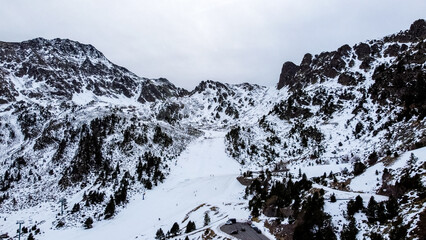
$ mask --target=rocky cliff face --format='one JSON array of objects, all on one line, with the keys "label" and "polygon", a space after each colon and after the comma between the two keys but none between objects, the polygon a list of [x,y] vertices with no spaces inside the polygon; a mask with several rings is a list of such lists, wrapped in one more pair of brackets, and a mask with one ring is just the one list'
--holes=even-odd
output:
[{"label": "rocky cliff face", "polygon": [[[291,88],[296,87],[300,88],[309,84],[319,82],[323,82],[328,78],[337,78],[339,83],[345,85],[354,85],[361,80],[362,71],[367,72],[374,71],[377,66],[381,62],[388,63],[385,58],[392,58],[396,57],[401,58],[409,52],[418,55],[410,60],[406,59],[406,64],[420,64],[424,63],[424,41],[426,34],[426,24],[424,20],[417,20],[411,25],[410,29],[393,35],[388,36],[380,40],[372,40],[364,43],[360,43],[353,46],[344,45],[335,51],[329,52],[323,52],[317,55],[313,56],[309,53],[304,56],[300,66],[290,62],[284,63],[277,87],[280,89],[286,86]],[[350,71],[355,65],[360,66],[356,68],[358,72]]]}]

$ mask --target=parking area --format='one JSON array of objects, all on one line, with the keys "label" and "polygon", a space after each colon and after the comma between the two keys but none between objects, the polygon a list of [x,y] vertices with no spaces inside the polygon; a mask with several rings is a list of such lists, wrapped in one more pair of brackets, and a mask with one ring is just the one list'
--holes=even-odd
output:
[{"label": "parking area", "polygon": [[228,225],[224,225],[220,227],[220,230],[236,238],[243,240],[269,240],[267,237],[262,234],[255,231],[251,226],[246,223],[243,223],[238,222]]}]

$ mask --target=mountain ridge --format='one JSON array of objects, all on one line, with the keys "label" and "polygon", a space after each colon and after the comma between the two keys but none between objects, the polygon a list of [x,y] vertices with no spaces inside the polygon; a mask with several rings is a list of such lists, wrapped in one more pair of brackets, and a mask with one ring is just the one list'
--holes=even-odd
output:
[{"label": "mountain ridge", "polygon": [[[8,88],[3,89],[0,102],[4,103],[15,100],[17,96],[22,95],[32,98],[42,98],[46,94],[70,100],[74,94],[90,91],[96,96],[116,97],[122,95],[127,98],[133,98],[142,103],[179,95],[185,94],[185,90],[176,87],[165,79],[151,80],[139,77],[124,68],[111,63],[103,54],[91,45],[84,44],[66,39],[58,39],[48,40],[41,38],[37,38],[19,43],[1,43],[1,59],[2,86],[7,84]],[[24,83],[14,83],[13,78],[27,79]],[[33,83],[36,87],[31,89]],[[52,97],[47,95],[47,99]]]}]

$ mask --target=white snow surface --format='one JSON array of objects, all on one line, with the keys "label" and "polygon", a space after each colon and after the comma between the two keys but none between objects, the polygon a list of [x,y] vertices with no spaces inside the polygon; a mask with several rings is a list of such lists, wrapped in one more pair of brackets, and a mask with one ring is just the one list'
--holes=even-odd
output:
[{"label": "white snow surface", "polygon": [[[43,235],[38,235],[36,239],[60,239],[64,240],[71,239],[154,239],[157,229],[162,228],[165,233],[170,229],[174,222],[178,223],[183,230],[189,220],[194,221],[198,230],[202,230],[209,227],[219,235],[224,234],[219,232],[218,227],[226,221],[228,217],[234,217],[238,219],[248,219],[249,213],[242,198],[245,189],[236,179],[240,172],[239,165],[236,161],[226,155],[224,141],[225,132],[206,131],[204,136],[194,141],[176,160],[176,165],[172,167],[171,173],[164,183],[146,192],[145,200],[142,200],[142,195],[135,196],[125,208],[111,220],[105,220],[94,223],[94,228],[87,230],[83,228],[71,228],[63,230],[51,230],[51,222],[55,216],[49,211],[38,212],[35,208],[31,216],[30,210],[20,214],[14,214],[7,220],[12,224],[2,227],[8,227],[9,233],[13,232],[16,228],[16,220],[25,216],[26,220],[35,219],[39,222],[45,220],[44,224],[40,225]],[[203,227],[203,217],[207,210],[212,221],[209,226]],[[202,231],[196,231],[195,235],[201,235]],[[188,219],[184,218],[188,213]]]},{"label": "white snow surface", "polygon": [[[356,177],[351,180],[350,188],[354,191],[363,192],[374,193],[380,188],[382,180],[383,170],[385,168],[384,163],[380,162],[366,169],[366,171],[360,175]],[[376,170],[378,174],[376,176]]]}]

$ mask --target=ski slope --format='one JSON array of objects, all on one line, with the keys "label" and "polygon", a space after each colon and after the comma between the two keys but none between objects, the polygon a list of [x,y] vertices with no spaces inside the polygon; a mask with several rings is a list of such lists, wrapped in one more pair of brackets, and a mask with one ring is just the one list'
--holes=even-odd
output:
[{"label": "ski slope", "polygon": [[[176,161],[176,165],[172,167],[171,173],[166,179],[164,183],[159,185],[152,190],[146,192],[145,200],[142,200],[142,195],[137,196],[119,213],[113,219],[95,222],[93,228],[87,230],[82,227],[77,229],[53,230],[44,228],[45,234],[37,238],[40,239],[52,240],[60,239],[64,240],[73,239],[87,240],[100,239],[154,239],[157,229],[162,228],[165,234],[170,229],[174,222],[178,223],[183,230],[189,220],[194,221],[198,230],[203,230],[203,220],[205,212],[208,212],[212,222],[207,226],[214,230],[219,236],[218,226],[226,221],[228,217],[247,218],[249,214],[242,199],[244,188],[236,179],[240,171],[239,164],[225,154],[224,136],[225,132],[206,131],[205,136],[194,141],[181,155]],[[202,231],[197,231],[200,236]]]}]

